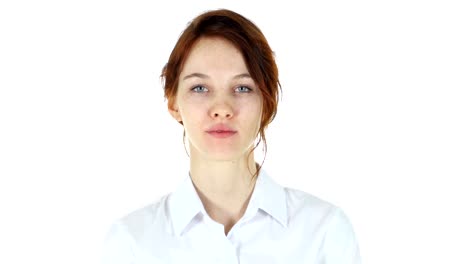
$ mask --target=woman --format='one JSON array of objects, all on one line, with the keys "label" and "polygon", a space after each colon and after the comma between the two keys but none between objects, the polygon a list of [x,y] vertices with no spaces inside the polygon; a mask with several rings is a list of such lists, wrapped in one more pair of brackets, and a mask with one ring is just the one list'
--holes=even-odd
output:
[{"label": "woman", "polygon": [[104,263],[319,263],[360,263],[358,246],[349,220],[339,208],[302,191],[281,187],[254,160],[254,150],[262,140],[266,147],[265,129],[274,118],[277,108],[279,88],[278,72],[273,53],[261,31],[250,21],[237,13],[227,10],[215,10],[201,14],[192,21],[179,38],[162,73],[169,112],[184,128],[184,134],[189,144],[190,170],[185,180],[176,191],[163,197],[155,203],[131,213],[114,224],[105,240]]}]

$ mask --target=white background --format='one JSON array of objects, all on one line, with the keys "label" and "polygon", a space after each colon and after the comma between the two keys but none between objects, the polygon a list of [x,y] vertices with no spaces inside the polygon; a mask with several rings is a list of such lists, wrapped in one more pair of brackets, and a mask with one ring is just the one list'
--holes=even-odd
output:
[{"label": "white background", "polygon": [[459,1],[316,1],[304,5],[290,1],[273,4],[261,1],[206,1],[202,3],[191,1],[92,1],[1,1],[0,11],[0,263],[95,263],[102,238],[113,220],[152,201],[174,189],[186,175],[188,162],[182,143],[182,128],[167,114],[159,75],[179,35],[191,19],[205,10],[223,7],[237,11],[253,21],[261,28],[275,51],[284,93],[277,118],[268,130],[268,152],[265,167],[273,178],[283,185],[309,192],[342,207],[351,219],[360,243],[363,263],[468,263],[467,193],[468,161],[468,39],[468,9]]}]

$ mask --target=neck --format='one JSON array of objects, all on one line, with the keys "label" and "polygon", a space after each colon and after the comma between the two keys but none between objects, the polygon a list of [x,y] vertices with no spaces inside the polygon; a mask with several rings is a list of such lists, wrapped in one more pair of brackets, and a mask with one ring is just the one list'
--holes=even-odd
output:
[{"label": "neck", "polygon": [[190,167],[190,175],[193,182],[204,194],[221,198],[227,198],[231,197],[236,198],[250,189],[255,183],[253,179],[253,175],[256,171],[256,164],[253,157],[249,160],[242,159],[234,161],[222,161],[202,160],[191,158]]},{"label": "neck", "polygon": [[190,175],[200,198],[208,214],[216,221],[228,225],[233,223],[240,219],[244,213],[246,209],[256,181],[252,180],[257,168],[252,153],[250,160],[244,157],[237,160],[223,161],[202,159],[195,155],[191,155],[190,170]]}]

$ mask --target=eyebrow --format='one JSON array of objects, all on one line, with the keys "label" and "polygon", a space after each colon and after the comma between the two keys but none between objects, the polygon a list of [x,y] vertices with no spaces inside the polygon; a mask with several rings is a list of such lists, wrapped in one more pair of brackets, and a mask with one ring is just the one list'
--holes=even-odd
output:
[{"label": "eyebrow", "polygon": [[[207,75],[202,73],[198,73],[197,72],[189,74],[184,77],[183,76],[183,80],[186,80],[190,78],[196,77],[204,79],[208,79],[210,77]],[[240,73],[242,74],[235,75],[233,78],[233,79],[252,78],[249,73]]]}]

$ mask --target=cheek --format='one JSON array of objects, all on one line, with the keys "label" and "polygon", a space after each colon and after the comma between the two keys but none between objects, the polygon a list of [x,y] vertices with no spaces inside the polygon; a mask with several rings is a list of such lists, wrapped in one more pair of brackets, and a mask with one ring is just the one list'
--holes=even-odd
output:
[{"label": "cheek", "polygon": [[184,102],[179,105],[179,107],[182,120],[183,118],[184,124],[199,124],[206,111],[205,106],[207,104],[203,104],[194,102],[187,103],[189,102]]},{"label": "cheek", "polygon": [[241,109],[242,109],[244,118],[246,122],[257,128],[261,125],[260,124],[262,116],[262,103],[260,100],[256,99],[257,100],[251,100],[245,104],[244,105]]},{"label": "cheek", "polygon": [[262,101],[260,98],[256,98],[250,102],[249,107],[250,108],[249,110],[252,114],[253,115],[260,119],[262,114]]}]

